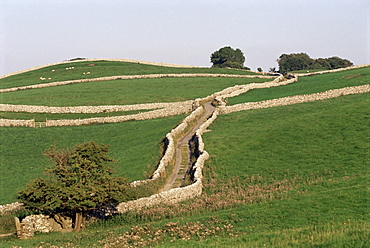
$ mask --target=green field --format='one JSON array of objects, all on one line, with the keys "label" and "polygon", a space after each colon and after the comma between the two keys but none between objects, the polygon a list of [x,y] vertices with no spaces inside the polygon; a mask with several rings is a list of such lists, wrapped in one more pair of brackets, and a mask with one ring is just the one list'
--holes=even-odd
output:
[{"label": "green field", "polygon": [[[11,239],[3,244],[27,247],[34,247],[43,242],[61,246],[69,242],[83,247],[116,242],[135,242],[135,235],[140,234],[153,247],[156,243],[152,241],[156,236],[160,247],[248,247],[367,247],[369,231],[369,197],[367,193],[370,178],[368,168],[369,160],[368,153],[368,114],[365,107],[369,104],[369,93],[360,95],[346,96],[335,99],[260,110],[246,111],[220,116],[204,136],[207,151],[211,154],[211,159],[205,166],[205,189],[207,193],[195,200],[188,201],[177,207],[165,208],[153,208],[148,211],[141,211],[136,218],[124,215],[105,223],[96,223],[86,231],[75,234],[37,234],[34,239],[25,241]],[[274,184],[286,187],[284,193],[271,195],[267,190],[257,191],[258,199],[251,203],[242,203],[241,199],[247,191],[247,196],[255,194],[249,190]],[[131,229],[133,237],[123,235],[134,225],[142,226]],[[282,180],[290,180],[287,185]],[[220,198],[224,203],[220,205]]]},{"label": "green field", "polygon": [[[110,76],[133,75],[162,74],[198,73],[229,74],[256,75],[250,71],[236,70],[217,68],[182,68],[166,67],[134,63],[107,61],[90,61],[86,62],[76,62],[51,66],[20,74],[11,76],[0,80],[0,89],[24,86],[43,83],[89,78],[93,78]],[[40,80],[40,76],[45,78],[48,80]],[[70,67],[75,67],[71,70],[65,70]],[[88,75],[83,75],[87,72],[91,73]],[[51,81],[47,79],[51,77]],[[94,67],[89,65],[94,64]]]},{"label": "green field", "polygon": [[120,105],[161,102],[172,102],[190,100],[209,95],[228,87],[236,85],[246,84],[254,82],[262,82],[269,81],[269,79],[222,78],[162,78],[160,79],[144,79],[122,80],[83,83],[77,84],[11,92],[6,93],[2,93],[2,103],[53,106],[78,106],[101,105]]},{"label": "green field", "polygon": [[185,116],[176,116],[167,118],[150,120],[136,121],[132,121],[114,124],[95,125],[74,127],[63,127],[41,128],[37,129],[29,128],[0,127],[1,137],[1,165],[0,169],[1,179],[0,205],[16,201],[16,192],[24,187],[30,180],[40,176],[44,169],[44,166],[48,165],[48,160],[42,155],[43,151],[52,145],[56,145],[61,148],[68,147],[86,141],[95,141],[99,143],[107,144],[111,145],[109,155],[117,161],[116,171],[117,175],[127,177],[131,180],[146,179],[149,173],[157,164],[160,159],[160,148],[162,144],[162,140],[168,132],[182,120]]},{"label": "green field", "polygon": [[27,120],[31,119],[35,119],[36,122],[44,122],[48,119],[49,120],[72,119],[82,119],[100,117],[105,117],[120,116],[136,114],[149,111],[151,110],[135,110],[133,111],[123,111],[113,112],[91,113],[64,113],[60,114],[40,113],[15,112],[0,112],[0,118],[9,119]]},{"label": "green field", "polygon": [[[369,168],[370,163],[369,120],[370,92],[356,95],[342,96],[338,98],[279,107],[242,111],[219,116],[202,138],[210,158],[204,166],[203,177],[204,192],[201,196],[172,206],[163,205],[113,217],[106,221],[99,221],[90,225],[87,230],[77,233],[36,234],[31,240],[19,240],[13,237],[0,240],[0,247],[20,246],[25,247],[77,247],[122,247],[126,244],[136,247],[344,247],[367,247],[370,234],[370,198],[368,192],[370,179]],[[31,179],[38,176],[47,161],[41,154],[44,149],[53,144],[63,147],[90,140],[111,145],[110,156],[117,160],[117,171],[119,175],[127,176],[132,180],[145,178],[145,172],[150,171],[160,157],[160,144],[165,134],[185,117],[179,116],[161,119],[76,127],[46,128],[1,128],[2,139],[1,148],[2,178],[8,180],[1,185],[5,190],[2,202],[6,203],[13,200],[14,193]],[[250,91],[240,96],[229,99],[229,104],[270,99],[293,95],[314,93],[337,88],[368,84],[370,76],[369,67],[347,71],[299,78],[299,82],[284,86]],[[203,78],[192,86],[192,79],[186,78],[183,85],[190,84],[187,92],[176,96],[192,99],[197,94],[206,95],[221,90],[226,82],[217,82],[212,78]],[[35,101],[42,105],[42,99],[30,94],[39,90],[15,92],[13,100],[26,104]],[[77,105],[85,102],[92,106],[95,101],[107,104],[115,98],[93,99],[98,94],[86,88],[86,100],[82,97],[71,103]],[[72,91],[57,90],[49,101],[57,107]],[[157,81],[152,79],[131,80],[144,87],[150,87],[152,83],[170,85],[169,77]],[[116,91],[119,87],[112,81],[92,84],[96,91],[106,83],[113,84]],[[157,96],[152,101],[158,101],[160,90],[151,89]],[[55,87],[59,89],[84,85],[84,84]],[[131,95],[128,99],[136,102],[135,95]],[[144,99],[137,99],[137,103],[143,103]],[[162,101],[169,97],[164,94]],[[199,90],[195,85],[202,86]]]},{"label": "green field", "polygon": [[241,103],[267,100],[277,98],[295,95],[317,93],[332,89],[336,89],[345,87],[362,85],[370,83],[370,67],[359,68],[340,72],[309,76],[299,77],[298,82],[284,86],[251,90],[246,93],[236,97],[230,98],[228,103],[231,105]]}]

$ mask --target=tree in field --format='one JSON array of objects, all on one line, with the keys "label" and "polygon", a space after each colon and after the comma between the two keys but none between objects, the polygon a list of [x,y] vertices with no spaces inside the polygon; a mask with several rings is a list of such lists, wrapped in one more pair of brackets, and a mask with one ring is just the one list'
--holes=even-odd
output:
[{"label": "tree in field", "polygon": [[26,189],[19,192],[18,198],[27,208],[40,211],[54,215],[61,213],[74,216],[73,230],[78,231],[85,226],[85,220],[87,211],[97,209],[99,206],[107,204],[115,204],[127,200],[128,196],[126,192],[129,186],[127,180],[123,178],[113,176],[112,159],[107,154],[109,146],[105,145],[99,145],[94,142],[87,142],[77,145],[69,149],[57,149],[53,146],[46,150],[44,155],[50,159],[52,165],[43,171],[45,176],[36,179],[27,185]]},{"label": "tree in field", "polygon": [[351,66],[354,64],[346,59],[342,59],[338,57],[324,58],[313,59],[309,57],[306,53],[300,53],[296,54],[282,54],[277,61],[279,65],[279,72],[285,74],[290,71],[307,70],[317,69],[326,70],[336,69]]},{"label": "tree in field", "polygon": [[243,52],[239,49],[234,49],[229,46],[226,46],[211,54],[210,60],[213,65],[212,67],[221,68],[225,68],[227,67],[232,68],[236,68],[240,69],[244,68],[245,57],[244,56]]},{"label": "tree in field", "polygon": [[279,65],[279,71],[284,74],[290,71],[295,71],[299,70],[312,69],[312,65],[314,64],[314,60],[309,57],[306,53],[300,53],[298,54],[282,54],[277,61]]},{"label": "tree in field", "polygon": [[352,62],[346,59],[343,59],[336,56],[332,57],[327,59],[327,60],[330,64],[331,69],[335,69],[347,67],[352,66],[353,64]]}]

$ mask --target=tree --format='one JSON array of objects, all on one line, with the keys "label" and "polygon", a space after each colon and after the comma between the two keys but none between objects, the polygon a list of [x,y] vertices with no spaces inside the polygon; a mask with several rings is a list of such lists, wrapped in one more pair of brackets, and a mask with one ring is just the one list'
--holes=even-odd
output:
[{"label": "tree", "polygon": [[352,66],[353,64],[352,62],[346,59],[343,59],[336,56],[329,58],[326,60],[330,63],[331,69],[335,69],[347,67]]},{"label": "tree", "polygon": [[242,69],[244,66],[245,58],[243,52],[239,49],[234,49],[229,46],[226,46],[213,53],[212,53],[210,58],[213,65],[212,67],[222,68],[226,68],[226,67]]},{"label": "tree", "polygon": [[290,71],[305,70],[318,69],[327,70],[348,67],[354,64],[348,60],[337,57],[312,59],[305,53],[300,53],[296,54],[292,54],[282,54],[277,61],[279,65],[279,71],[284,74]]},{"label": "tree", "polygon": [[63,213],[75,216],[73,227],[75,231],[79,231],[81,227],[84,228],[85,220],[87,211],[96,209],[105,204],[115,204],[128,199],[127,190],[129,186],[128,181],[122,177],[113,177],[112,160],[107,154],[109,145],[99,145],[94,142],[86,142],[77,145],[69,149],[57,149],[53,146],[46,150],[44,155],[49,158],[52,165],[44,170],[44,176],[36,179],[27,185],[26,189],[19,192],[18,198],[27,208],[53,214]]},{"label": "tree", "polygon": [[279,71],[284,74],[285,74],[289,71],[303,70],[308,69],[312,69],[312,65],[314,64],[314,60],[309,57],[306,53],[301,53],[297,54],[282,54],[277,61],[279,65]]}]

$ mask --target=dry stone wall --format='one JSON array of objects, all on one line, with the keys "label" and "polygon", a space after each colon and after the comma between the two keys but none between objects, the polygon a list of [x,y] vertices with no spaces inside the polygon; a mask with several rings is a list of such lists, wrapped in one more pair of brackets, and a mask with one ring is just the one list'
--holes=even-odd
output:
[{"label": "dry stone wall", "polygon": [[246,75],[224,74],[215,74],[199,73],[194,74],[159,74],[137,75],[132,75],[114,76],[85,79],[71,80],[54,82],[38,84],[2,89],[0,89],[0,93],[12,92],[15,91],[31,89],[35,89],[49,87],[65,85],[71,84],[82,83],[102,81],[116,80],[118,79],[122,80],[137,79],[148,79],[161,78],[170,77],[174,78],[195,77],[216,77],[239,78],[275,78],[274,76],[254,75]]},{"label": "dry stone wall", "polygon": [[369,67],[370,65],[370,64],[365,64],[361,65],[353,66],[342,68],[337,69],[322,71],[315,72],[299,73],[294,73],[293,75],[300,77],[301,76],[306,76],[322,74],[326,73],[330,73],[342,71],[353,69],[356,69],[365,67]]},{"label": "dry stone wall", "polygon": [[110,112],[129,111],[138,110],[155,109],[172,107],[185,104],[192,104],[192,100],[187,102],[182,102],[160,103],[137,104],[133,105],[114,105],[92,106],[83,106],[61,107],[40,106],[32,105],[20,105],[4,104],[0,104],[0,111],[13,112],[41,113],[49,113],[53,114],[68,113],[97,113]]},{"label": "dry stone wall", "polygon": [[27,127],[33,127],[35,126],[35,122],[34,119],[28,120],[20,120],[2,119],[1,117],[0,122],[0,126],[10,127],[10,126]]},{"label": "dry stone wall", "polygon": [[149,197],[142,198],[132,201],[120,203],[117,207],[117,213],[123,213],[127,212],[131,210],[138,210],[143,208],[147,208],[155,205],[164,204],[171,204],[186,200],[197,196],[201,194],[203,186],[201,178],[203,177],[201,171],[204,165],[204,162],[208,159],[209,155],[206,151],[203,151],[196,162],[194,167],[196,171],[194,175],[194,183],[188,186],[181,188],[175,188],[168,191],[164,191],[158,194],[153,195]]},{"label": "dry stone wall", "polygon": [[12,203],[3,205],[0,205],[0,215],[3,215],[10,212],[18,210],[23,206],[23,204],[18,202],[16,202]]},{"label": "dry stone wall", "polygon": [[46,127],[59,126],[74,126],[94,124],[103,123],[115,123],[127,121],[132,120],[145,120],[159,118],[166,117],[183,114],[191,111],[192,107],[192,102],[183,102],[183,103],[162,109],[155,110],[141,113],[137,114],[120,116],[106,117],[100,117],[81,119],[74,119],[66,120],[68,119],[54,120],[46,120]]},{"label": "dry stone wall", "polygon": [[[153,195],[149,197],[142,198],[132,201],[120,203],[117,207],[117,211],[120,213],[124,213],[132,210],[136,210],[160,204],[171,204],[186,200],[187,199],[193,198],[201,194],[203,186],[202,181],[202,171],[205,161],[209,158],[209,154],[204,150],[204,144],[201,135],[206,129],[216,118],[217,114],[213,113],[213,115],[204,123],[201,126],[196,133],[198,139],[200,156],[198,158],[193,168],[195,172],[194,173],[194,183],[188,186],[181,188],[177,188],[162,192],[158,194]],[[204,111],[202,107],[199,107],[189,116],[187,121],[188,123],[199,117],[202,113]],[[170,134],[177,135],[187,127],[183,126],[176,130],[172,130]],[[176,147],[172,146],[170,155],[173,156],[175,155],[175,148]],[[170,139],[171,135],[168,135],[167,138]],[[179,127],[182,125],[180,123]]]},{"label": "dry stone wall", "polygon": [[330,90],[323,92],[312,94],[291,96],[282,98],[263,101],[257,102],[251,102],[233,105],[234,106],[223,106],[219,108],[220,114],[225,114],[245,110],[265,108],[281,106],[300,103],[314,101],[322,100],[326,99],[333,98],[345,95],[356,94],[370,92],[370,85],[363,85],[361,86],[347,87],[345,88]]},{"label": "dry stone wall", "polygon": [[188,116],[175,128],[171,130],[171,132],[166,135],[167,143],[167,147],[165,152],[159,163],[157,168],[150,179],[145,180],[135,181],[131,183],[132,186],[136,186],[146,182],[150,180],[155,180],[160,178],[164,173],[167,166],[174,160],[175,156],[175,142],[174,138],[181,134],[189,125],[191,123],[202,115],[203,111],[203,107],[199,107],[195,110]]},{"label": "dry stone wall", "polygon": [[[362,85],[364,86],[349,87],[313,94],[288,97],[253,103],[247,103],[230,106],[224,106],[218,107],[211,117],[197,130],[196,135],[198,139],[200,155],[197,160],[194,167],[195,171],[194,177],[195,182],[187,187],[174,189],[147,197],[127,202],[120,203],[117,207],[118,213],[123,213],[135,209],[139,209],[165,203],[170,204],[192,198],[202,193],[202,169],[206,160],[210,156],[204,149],[204,144],[201,135],[207,131],[207,127],[216,119],[218,114],[223,114],[250,109],[272,107],[311,101],[321,100],[345,95],[370,92],[370,85]],[[188,123],[201,114],[201,108],[198,108],[176,128],[166,135],[168,142],[168,147],[158,167],[157,171],[153,174],[153,178],[159,178],[164,171],[165,166],[174,158],[175,151],[173,135],[177,135],[185,129]],[[253,84],[249,86],[238,86],[232,87],[217,94],[213,94],[212,97],[219,96],[222,100],[228,97],[239,94],[254,87],[262,88],[267,87],[272,87],[284,84],[295,82],[296,78],[286,82],[273,81],[262,84]],[[211,96],[202,99],[197,99],[198,103],[211,97]],[[13,203],[17,208],[19,203]],[[1,205],[0,211],[4,211]]]}]

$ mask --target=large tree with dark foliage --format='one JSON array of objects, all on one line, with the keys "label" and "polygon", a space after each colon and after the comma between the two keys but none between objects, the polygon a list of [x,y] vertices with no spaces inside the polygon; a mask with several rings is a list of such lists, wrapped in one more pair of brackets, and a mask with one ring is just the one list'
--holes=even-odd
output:
[{"label": "large tree with dark foliage", "polygon": [[211,54],[210,60],[213,65],[212,67],[223,68],[236,68],[240,69],[244,68],[245,57],[244,56],[243,52],[239,49],[234,49],[229,46],[226,46]]},{"label": "large tree with dark foliage", "polygon": [[19,199],[27,208],[44,212],[53,215],[62,214],[74,216],[74,230],[78,231],[85,226],[84,224],[87,211],[96,209],[100,206],[107,204],[115,204],[121,201],[127,200],[127,190],[129,185],[126,179],[113,176],[112,159],[107,154],[109,145],[99,145],[94,142],[86,142],[69,149],[57,149],[53,146],[45,151],[44,155],[50,159],[52,166],[46,169],[44,173],[45,177],[38,178],[27,185],[26,189],[19,192]]},{"label": "large tree with dark foliage", "polygon": [[307,70],[312,70],[317,69],[328,70],[342,68],[354,65],[353,63],[346,59],[338,58],[340,57],[323,58],[313,59],[309,57],[306,53],[294,53],[292,54],[282,54],[277,61],[279,65],[279,72],[285,74],[290,71]]}]

